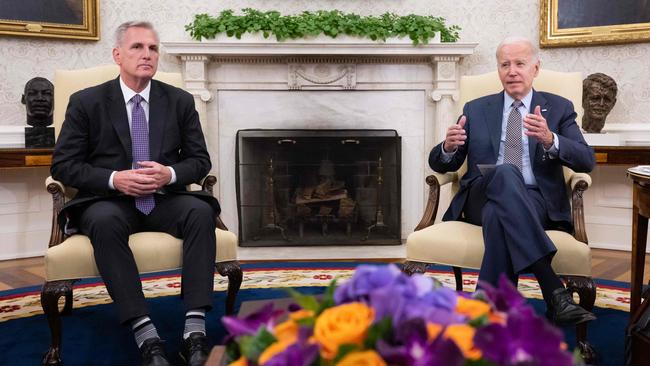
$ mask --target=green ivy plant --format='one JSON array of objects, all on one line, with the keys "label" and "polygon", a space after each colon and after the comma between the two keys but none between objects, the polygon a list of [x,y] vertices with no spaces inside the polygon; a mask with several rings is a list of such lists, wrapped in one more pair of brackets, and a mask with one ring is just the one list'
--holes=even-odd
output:
[{"label": "green ivy plant", "polygon": [[440,32],[442,42],[454,42],[458,40],[460,27],[455,25],[447,26],[444,18],[411,14],[402,16],[391,13],[386,13],[379,16],[362,16],[351,13],[344,13],[338,10],[322,10],[313,12],[307,11],[294,15],[282,15],[277,11],[261,11],[249,8],[245,8],[242,15],[236,15],[233,10],[224,10],[216,17],[206,14],[196,14],[192,23],[188,24],[185,28],[194,40],[213,39],[217,34],[226,33],[228,37],[241,38],[242,34],[261,32],[265,39],[273,35],[279,41],[317,36],[321,34],[334,38],[342,34],[368,38],[374,41],[384,41],[390,37],[409,37],[414,45],[425,44],[434,37],[436,32]]}]

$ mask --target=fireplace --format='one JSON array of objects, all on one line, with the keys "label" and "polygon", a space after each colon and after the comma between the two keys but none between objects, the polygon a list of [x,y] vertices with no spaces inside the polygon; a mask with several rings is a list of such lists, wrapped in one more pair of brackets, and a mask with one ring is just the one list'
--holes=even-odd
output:
[{"label": "fireplace", "polygon": [[236,139],[236,187],[240,246],[333,245],[400,245],[401,139],[395,130],[285,130],[249,129],[238,131]]}]

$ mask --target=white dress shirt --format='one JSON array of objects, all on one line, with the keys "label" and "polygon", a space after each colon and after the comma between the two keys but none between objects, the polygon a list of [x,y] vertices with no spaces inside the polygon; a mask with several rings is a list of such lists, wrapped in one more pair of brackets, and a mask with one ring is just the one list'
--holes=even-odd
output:
[{"label": "white dress shirt", "polygon": [[[149,124],[149,100],[151,87],[151,83],[150,81],[142,91],[138,93],[128,87],[120,76],[119,80],[122,93],[124,98],[128,120],[129,128],[131,130],[132,122],[132,111],[134,103],[131,99],[137,94],[139,94],[143,99],[140,103],[144,111],[147,125]],[[174,168],[167,166],[171,173],[171,179],[168,184],[176,183],[176,176]],[[115,188],[113,183],[114,177],[117,171],[113,171],[109,179],[109,187],[115,191]],[[135,169],[135,165],[131,167]]]}]

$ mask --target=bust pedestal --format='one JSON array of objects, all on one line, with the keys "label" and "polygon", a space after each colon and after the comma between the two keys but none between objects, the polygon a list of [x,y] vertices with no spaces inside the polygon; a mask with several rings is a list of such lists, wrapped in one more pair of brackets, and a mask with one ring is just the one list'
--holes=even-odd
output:
[{"label": "bust pedestal", "polygon": [[50,148],[54,147],[55,142],[54,133],[54,127],[25,127],[25,148]]}]

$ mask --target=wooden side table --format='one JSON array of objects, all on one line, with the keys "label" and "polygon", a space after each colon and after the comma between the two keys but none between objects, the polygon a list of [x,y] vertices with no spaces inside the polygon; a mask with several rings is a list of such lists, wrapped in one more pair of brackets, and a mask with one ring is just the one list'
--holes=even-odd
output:
[{"label": "wooden side table", "polygon": [[650,215],[650,176],[645,175],[632,172],[628,170],[627,176],[633,180],[633,220],[631,264],[631,292],[630,309],[631,319],[640,305],[641,299],[641,289],[643,284],[648,222]]},{"label": "wooden side table", "polygon": [[31,149],[25,148],[0,148],[0,169],[5,168],[25,168],[51,166],[53,148],[35,148]]}]

